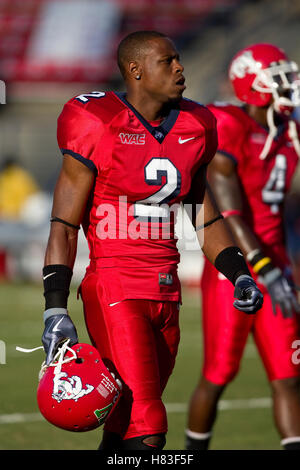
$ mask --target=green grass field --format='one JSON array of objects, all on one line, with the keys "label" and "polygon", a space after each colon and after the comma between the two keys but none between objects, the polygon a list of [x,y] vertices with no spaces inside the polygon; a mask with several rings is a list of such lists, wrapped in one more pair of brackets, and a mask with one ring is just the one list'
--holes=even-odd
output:
[{"label": "green grass field", "polygon": [[[39,369],[44,357],[42,350],[27,354],[15,350],[16,346],[31,348],[41,345],[43,299],[41,287],[29,284],[25,285],[0,284],[0,339],[6,343],[6,364],[0,364],[1,383],[0,394],[0,449],[12,450],[29,449],[51,450],[96,449],[101,437],[101,430],[95,430],[87,433],[77,434],[55,428],[40,417],[36,401],[36,393]],[[190,290],[184,290],[183,301],[181,312],[181,342],[175,368],[164,395],[164,401],[167,405],[169,425],[169,430],[166,449],[184,449],[184,431],[186,423],[186,409],[190,395],[197,381],[201,365],[201,342],[200,311],[198,293]],[[280,449],[279,438],[273,425],[272,410],[267,402],[265,406],[249,408],[242,406],[238,408],[220,409],[210,449]],[[244,400],[269,397],[269,386],[251,338],[247,345],[241,368],[240,374],[228,388],[222,398],[225,404],[238,403],[234,400]],[[83,321],[81,301],[76,301],[76,293],[74,289],[70,297],[69,308],[78,331],[80,342],[89,341]]]}]

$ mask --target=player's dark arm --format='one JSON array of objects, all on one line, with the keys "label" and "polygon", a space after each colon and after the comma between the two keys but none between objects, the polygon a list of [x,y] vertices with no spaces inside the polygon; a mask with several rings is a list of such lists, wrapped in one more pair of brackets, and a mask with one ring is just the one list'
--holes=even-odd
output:
[{"label": "player's dark arm", "polygon": [[185,200],[183,204],[193,205],[193,211],[192,222],[196,230],[199,242],[203,252],[213,264],[218,254],[224,249],[235,245],[236,243],[221,214],[206,178],[207,172],[207,167],[203,165],[194,177],[189,195]]},{"label": "player's dark arm", "polygon": [[217,204],[220,210],[225,216],[225,222],[228,226],[236,243],[242,251],[245,257],[254,250],[261,249],[260,245],[254,234],[250,229],[242,217],[243,209],[243,198],[241,189],[236,170],[236,164],[229,158],[217,152],[208,167],[208,180],[214,195]]},{"label": "player's dark arm", "polygon": [[65,154],[59,177],[54,192],[50,234],[46,251],[43,272],[43,276],[45,303],[44,319],[45,327],[42,337],[42,341],[46,355],[46,365],[50,364],[53,360],[59,345],[67,339],[71,340],[70,345],[76,344],[78,340],[76,329],[67,311],[67,304],[76,253],[79,227],[83,218],[89,195],[94,183],[94,175],[92,171],[71,156]]},{"label": "player's dark arm", "polygon": [[252,265],[254,272],[258,274],[268,290],[272,300],[274,313],[276,313],[276,306],[279,306],[284,316],[291,316],[293,309],[300,312],[300,308],[292,291],[282,273],[280,269],[273,265],[272,261],[264,252],[260,244],[255,235],[243,218],[243,196],[236,170],[236,166],[234,162],[226,156],[217,153],[211,162],[208,167],[208,180],[219,208],[225,217],[225,222],[228,226],[236,243],[241,249],[248,262]]},{"label": "player's dark arm", "polygon": [[206,257],[214,264],[219,253],[226,248],[234,246],[235,242],[230,231],[226,225],[214,198],[208,182],[204,181],[203,185],[205,185],[205,191],[202,205],[199,211],[197,211],[195,222],[195,227],[200,245],[202,246],[202,250]]},{"label": "player's dark arm", "polygon": [[189,195],[185,202],[194,202],[195,210],[191,219],[194,225],[202,251],[212,264],[231,281],[235,287],[234,296],[238,299],[234,301],[234,307],[247,313],[255,313],[262,305],[263,301],[263,297],[251,276],[244,258],[238,247],[235,244],[232,235],[220,213],[206,179],[206,168],[202,167],[194,177]]},{"label": "player's dark arm", "polygon": [[52,222],[51,225],[49,238],[45,256],[45,265],[56,264],[61,264],[69,266],[72,270],[75,261],[78,235],[78,229],[74,227],[79,227],[83,217],[87,201],[94,182],[94,173],[87,167],[72,157],[65,154],[63,159],[63,163],[56,185],[54,193],[52,211],[51,216],[67,223],[57,222]]}]

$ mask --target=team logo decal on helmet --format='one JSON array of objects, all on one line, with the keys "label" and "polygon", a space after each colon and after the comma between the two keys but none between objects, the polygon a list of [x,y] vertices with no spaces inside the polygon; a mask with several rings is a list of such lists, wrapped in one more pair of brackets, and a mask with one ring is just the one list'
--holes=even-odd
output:
[{"label": "team logo decal on helmet", "polygon": [[94,413],[98,420],[100,426],[101,425],[105,422],[105,421],[110,412],[113,405],[114,404],[111,404],[106,407],[100,410],[95,410]]},{"label": "team logo decal on helmet", "polygon": [[245,77],[247,73],[254,74],[252,73],[257,73],[258,69],[258,67],[257,63],[254,59],[253,56],[252,51],[246,51],[240,55],[232,62],[231,67],[229,71],[229,76],[231,80],[235,79],[235,77],[239,78],[243,78]]},{"label": "team logo decal on helmet", "polygon": [[86,389],[83,389],[81,378],[77,376],[68,377],[68,375],[65,371],[55,375],[53,379],[54,385],[52,396],[59,404],[63,400],[74,400],[76,401],[83,396],[91,392],[95,389],[92,385],[86,384]]},{"label": "team logo decal on helmet", "polygon": [[120,399],[122,386],[120,381],[106,368],[96,348],[86,343],[78,343],[70,348],[67,341],[58,351],[53,362],[47,367],[44,362],[42,365],[37,393],[37,401],[41,413],[49,422],[60,428],[76,432],[92,430],[103,424],[112,412]]}]

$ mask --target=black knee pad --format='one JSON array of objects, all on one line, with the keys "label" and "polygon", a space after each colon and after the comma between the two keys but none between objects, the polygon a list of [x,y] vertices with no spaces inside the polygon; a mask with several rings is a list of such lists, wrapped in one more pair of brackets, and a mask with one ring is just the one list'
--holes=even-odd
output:
[{"label": "black knee pad", "polygon": [[[161,450],[165,447],[166,441],[165,434],[158,434],[154,435],[145,435],[132,438],[124,440],[122,443],[122,450],[143,450],[150,451]],[[147,444],[144,442],[147,438],[154,437],[154,436],[158,438],[157,440],[157,444],[153,445],[154,444]]]}]

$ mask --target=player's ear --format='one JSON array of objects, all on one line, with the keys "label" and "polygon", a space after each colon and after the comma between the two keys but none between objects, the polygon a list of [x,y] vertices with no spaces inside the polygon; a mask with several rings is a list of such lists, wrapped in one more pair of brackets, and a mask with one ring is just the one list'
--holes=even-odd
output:
[{"label": "player's ear", "polygon": [[134,78],[132,79],[139,80],[141,77],[141,66],[135,61],[130,61],[128,65],[128,72],[129,78]]}]

